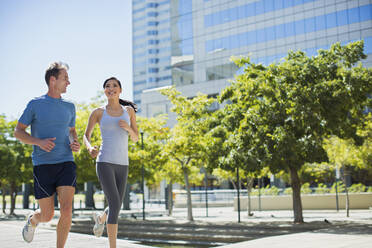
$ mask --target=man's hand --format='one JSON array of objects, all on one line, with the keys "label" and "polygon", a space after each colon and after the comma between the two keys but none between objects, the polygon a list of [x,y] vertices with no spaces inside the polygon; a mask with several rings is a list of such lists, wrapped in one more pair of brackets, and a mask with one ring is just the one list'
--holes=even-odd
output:
[{"label": "man's hand", "polygon": [[95,147],[90,147],[88,150],[88,151],[92,158],[96,158],[99,152],[99,150],[97,146],[93,146]]},{"label": "man's hand", "polygon": [[80,145],[78,141],[76,140],[74,140],[71,144],[70,142],[70,147],[73,152],[78,152],[80,149]]},{"label": "man's hand", "polygon": [[43,150],[47,152],[48,152],[52,151],[55,146],[55,143],[53,142],[56,138],[54,136],[53,138],[49,138],[43,139],[40,140],[37,145]]}]

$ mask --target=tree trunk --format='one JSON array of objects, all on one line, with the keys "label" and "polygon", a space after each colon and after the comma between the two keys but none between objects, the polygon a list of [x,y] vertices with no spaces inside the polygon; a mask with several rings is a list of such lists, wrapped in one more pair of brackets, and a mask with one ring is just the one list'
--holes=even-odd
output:
[{"label": "tree trunk", "polygon": [[251,195],[250,195],[252,188],[254,180],[255,179],[251,178],[247,177],[247,188],[248,204],[248,217],[253,215],[253,213],[251,211]]},{"label": "tree trunk", "polygon": [[171,216],[172,216],[173,208],[173,188],[172,181],[171,181],[168,186],[168,215]]},{"label": "tree trunk", "polygon": [[10,215],[15,215],[14,212],[16,203],[17,189],[16,185],[13,183],[12,182],[10,190],[11,202]]},{"label": "tree trunk", "polygon": [[348,186],[346,178],[347,178],[348,172],[346,166],[344,166],[343,175],[343,181],[345,186],[346,202],[346,217],[349,217],[349,208],[350,210],[349,203]]},{"label": "tree trunk", "polygon": [[2,192],[3,200],[2,198],[3,213],[6,214],[6,198],[5,200],[6,195],[6,191],[4,187],[2,188]]},{"label": "tree trunk", "polygon": [[297,223],[303,223],[302,203],[301,200],[301,185],[298,174],[297,169],[290,167],[291,184],[292,190],[293,205],[294,217],[294,222]]},{"label": "tree trunk", "polygon": [[234,179],[233,181],[230,177],[229,180],[232,184],[235,191],[236,189],[237,191],[237,187],[234,181]]},{"label": "tree trunk", "polygon": [[187,191],[187,205],[188,213],[187,218],[189,221],[193,221],[192,208],[191,192],[190,189],[189,178],[188,174],[187,169],[183,169],[184,176],[186,189]]},{"label": "tree trunk", "polygon": [[94,194],[93,182],[86,182],[84,183],[85,197],[85,208],[88,209],[93,209],[97,208],[95,207],[94,196],[93,198]]},{"label": "tree trunk", "polygon": [[258,197],[259,211],[261,211],[261,190],[262,184],[261,180],[262,182],[261,178],[258,178]]}]

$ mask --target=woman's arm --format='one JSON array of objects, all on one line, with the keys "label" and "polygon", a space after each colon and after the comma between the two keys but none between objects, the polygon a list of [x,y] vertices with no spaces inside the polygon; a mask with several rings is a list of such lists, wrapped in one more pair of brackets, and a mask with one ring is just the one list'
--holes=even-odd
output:
[{"label": "woman's arm", "polygon": [[99,122],[101,115],[100,111],[101,112],[99,108],[96,108],[91,114],[89,118],[87,126],[83,137],[83,141],[90,155],[94,158],[98,155],[98,147],[94,146],[92,146],[90,142],[92,131],[93,133],[94,126]]},{"label": "woman's arm", "polygon": [[119,126],[129,132],[130,137],[133,142],[137,142],[138,140],[138,130],[136,122],[136,117],[134,109],[131,107],[127,107],[126,109],[129,114],[130,118],[130,121],[131,125],[129,126],[127,122],[123,120],[120,120],[119,122]]}]

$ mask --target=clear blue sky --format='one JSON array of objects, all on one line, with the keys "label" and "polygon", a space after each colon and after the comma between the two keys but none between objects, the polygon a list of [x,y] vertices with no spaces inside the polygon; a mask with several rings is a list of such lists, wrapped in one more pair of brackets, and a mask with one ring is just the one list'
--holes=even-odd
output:
[{"label": "clear blue sky", "polygon": [[5,114],[8,119],[18,119],[28,101],[47,92],[47,88],[44,78],[45,70],[52,61],[63,61],[70,65],[69,75],[71,83],[63,97],[77,103],[90,101],[102,88],[103,81],[108,77],[115,76],[122,82],[123,88],[122,98],[132,100],[132,69],[131,0],[65,0],[61,1],[53,0],[0,0],[0,114]]}]

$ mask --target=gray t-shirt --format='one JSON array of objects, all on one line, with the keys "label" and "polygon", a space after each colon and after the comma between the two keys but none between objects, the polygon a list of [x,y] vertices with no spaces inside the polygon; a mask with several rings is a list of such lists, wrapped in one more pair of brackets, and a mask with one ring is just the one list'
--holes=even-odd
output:
[{"label": "gray t-shirt", "polygon": [[97,160],[97,162],[104,162],[121,165],[129,165],[128,152],[128,132],[119,126],[119,120],[125,120],[130,126],[130,118],[128,113],[123,106],[123,113],[121,116],[117,117],[110,116],[107,112],[105,107],[100,123],[100,127],[102,139],[102,142]]}]

